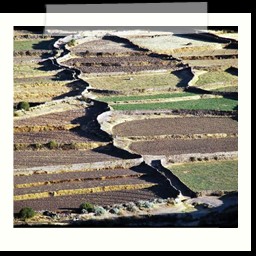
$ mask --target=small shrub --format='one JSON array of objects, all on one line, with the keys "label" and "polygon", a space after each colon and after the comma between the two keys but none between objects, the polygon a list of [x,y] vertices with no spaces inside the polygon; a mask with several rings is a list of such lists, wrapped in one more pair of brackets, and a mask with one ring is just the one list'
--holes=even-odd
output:
[{"label": "small shrub", "polygon": [[14,150],[16,151],[20,150],[24,150],[26,148],[26,144],[20,143],[15,143],[14,146]]},{"label": "small shrub", "polygon": [[70,47],[75,46],[76,41],[74,40],[76,39],[72,39],[72,40],[68,42],[68,46]]},{"label": "small shrub", "polygon": [[32,52],[28,50],[25,52],[25,55],[30,56],[32,56]]},{"label": "small shrub", "polygon": [[168,205],[175,205],[175,200],[172,198],[168,198],[166,202]]},{"label": "small shrub", "polygon": [[135,204],[136,203],[130,202],[132,203],[128,203],[126,206],[126,210],[131,212],[135,212],[139,210],[138,209]]},{"label": "small shrub", "polygon": [[109,205],[108,205],[103,208],[107,211],[109,211],[113,208]]},{"label": "small shrub", "polygon": [[154,207],[154,204],[151,202],[146,201],[144,205],[144,208],[149,209]]},{"label": "small shrub", "polygon": [[57,142],[53,140],[54,141],[50,141],[47,145],[49,149],[57,149],[58,147],[58,143]]},{"label": "small shrub", "polygon": [[99,206],[96,206],[94,209],[95,216],[101,216],[105,214],[106,212],[106,211],[103,207]]},{"label": "small shrub", "polygon": [[136,203],[136,205],[137,207],[142,208],[144,206],[145,202],[146,201],[141,201],[143,200],[139,201]]},{"label": "small shrub", "polygon": [[157,204],[163,204],[167,202],[167,200],[159,198],[160,199],[156,199],[155,202]]},{"label": "small shrub", "polygon": [[121,204],[116,204],[112,206],[112,208],[116,208],[120,210],[124,208],[125,206]]},{"label": "small shrub", "polygon": [[74,63],[75,67],[80,67],[81,65],[81,63],[80,62],[76,62]]},{"label": "small shrub", "polygon": [[138,201],[136,205],[140,208],[144,208],[149,209],[154,207],[154,204],[152,202],[146,201]]},{"label": "small shrub", "polygon": [[83,211],[81,210],[85,210],[89,213],[90,213],[94,212],[95,208],[93,204],[88,203],[84,203],[79,206],[81,207],[79,207],[81,212]]},{"label": "small shrub", "polygon": [[190,161],[192,162],[196,161],[196,158],[194,157],[190,157]]},{"label": "small shrub", "polygon": [[26,111],[28,111],[30,107],[30,104],[28,102],[24,101],[23,102],[19,102],[17,106],[17,109],[21,110],[22,109]]},{"label": "small shrub", "polygon": [[77,149],[77,143],[73,142],[69,144],[70,149]]},{"label": "small shrub", "polygon": [[34,148],[36,149],[40,149],[44,146],[40,143],[36,143],[35,145],[34,143]]},{"label": "small shrub", "polygon": [[131,207],[127,207],[127,211],[133,212],[134,213],[138,211],[138,208],[135,206],[129,206]]},{"label": "small shrub", "polygon": [[19,213],[19,217],[24,220],[34,217],[36,214],[34,210],[32,208],[26,207],[27,208],[22,208]]},{"label": "small shrub", "polygon": [[116,208],[112,208],[112,210],[111,208],[109,212],[112,214],[118,215],[120,213],[120,209]]}]

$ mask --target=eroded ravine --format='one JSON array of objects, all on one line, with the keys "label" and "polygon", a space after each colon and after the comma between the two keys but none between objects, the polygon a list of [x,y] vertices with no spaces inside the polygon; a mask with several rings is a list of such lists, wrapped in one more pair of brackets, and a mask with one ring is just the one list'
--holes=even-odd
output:
[{"label": "eroded ravine", "polygon": [[[96,125],[98,129],[98,134],[102,134],[102,131],[109,135],[110,140],[112,140],[113,145],[116,147],[129,152],[129,153],[134,154],[135,152],[128,148],[119,147],[121,146],[115,141],[116,139],[111,132],[105,131],[102,127],[106,121],[107,117],[110,111],[110,107],[107,103],[88,98],[86,99],[92,102],[91,111],[95,113],[91,122],[94,126],[94,131]],[[166,175],[166,172],[162,171],[165,169],[161,164],[161,160],[160,158],[157,165],[154,163],[157,161],[145,161],[143,155],[139,155],[150,168],[152,168],[158,173],[166,180],[169,185],[172,192],[172,197],[182,196],[183,195],[193,197],[197,194],[192,191],[184,184],[174,175]],[[54,65],[58,65],[60,69],[61,68],[65,68],[67,71],[72,72],[74,78],[78,80],[85,81],[79,77],[82,73],[79,69],[75,68],[71,68],[67,66],[58,63],[58,58],[54,58],[56,59],[52,59]],[[70,55],[70,50],[66,50],[65,44],[56,43],[55,46],[58,45],[60,50],[62,50],[61,59],[65,58],[65,55]],[[160,58],[169,59],[173,59],[172,56],[163,55],[159,55]],[[81,95],[88,95],[87,87]],[[141,50],[151,52],[145,49],[139,49]],[[116,40],[120,40],[119,36]],[[63,38],[62,41],[66,41]],[[127,42],[128,40],[123,39]],[[152,54],[154,53],[149,53]],[[92,89],[94,88],[89,88]]]}]

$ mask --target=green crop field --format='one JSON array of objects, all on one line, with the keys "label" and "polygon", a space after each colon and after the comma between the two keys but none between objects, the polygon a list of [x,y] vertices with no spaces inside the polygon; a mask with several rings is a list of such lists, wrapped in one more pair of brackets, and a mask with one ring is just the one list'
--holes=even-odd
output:
[{"label": "green crop field", "polygon": [[185,92],[180,92],[182,93],[174,93],[156,94],[141,95],[135,96],[137,95],[129,96],[120,96],[102,97],[99,99],[102,101],[108,102],[127,101],[146,100],[163,99],[164,99],[180,97],[194,96],[197,94]]},{"label": "green crop field", "polygon": [[33,39],[35,40],[22,40],[14,41],[14,51],[18,51],[35,50],[50,50],[50,46],[53,41],[52,38],[50,41],[49,39],[47,40],[37,39],[39,40]]},{"label": "green crop field", "polygon": [[153,103],[137,104],[121,104],[115,105],[112,107],[116,110],[149,110],[170,109],[177,109],[198,110],[216,110],[229,111],[236,110],[238,105],[238,101],[237,100],[222,98],[214,98],[212,99],[205,99],[193,100],[174,102]]},{"label": "green crop field", "polygon": [[169,166],[170,170],[185,184],[191,189],[196,192],[208,190],[217,191],[217,190],[228,191],[238,191],[238,160],[227,160],[229,161],[224,161],[193,163],[188,163],[186,164]]}]

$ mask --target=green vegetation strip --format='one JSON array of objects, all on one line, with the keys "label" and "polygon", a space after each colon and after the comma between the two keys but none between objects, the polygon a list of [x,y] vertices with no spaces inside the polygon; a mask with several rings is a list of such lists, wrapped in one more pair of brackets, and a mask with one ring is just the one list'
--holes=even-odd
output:
[{"label": "green vegetation strip", "polygon": [[14,41],[14,51],[18,51],[33,50],[49,50],[50,48],[51,40],[47,40],[37,39],[39,40],[33,39],[35,40],[24,40]]},{"label": "green vegetation strip", "polygon": [[115,105],[113,106],[114,110],[122,110],[126,111],[126,110],[130,111],[135,110],[149,110],[170,109],[177,109],[198,110],[213,110],[228,111],[237,110],[238,102],[237,100],[222,98],[215,98],[213,99],[208,99],[192,100],[186,101],[172,102],[144,104],[121,104]]},{"label": "green vegetation strip", "polygon": [[229,160],[227,161],[202,162],[198,163],[190,163],[178,165],[169,166],[170,170],[185,184],[191,189],[196,192],[209,190],[214,191],[219,191],[217,190],[226,191],[238,191],[238,160]]},{"label": "green vegetation strip", "polygon": [[100,98],[101,101],[108,102],[126,101],[137,100],[145,100],[160,99],[164,99],[180,97],[193,96],[197,95],[193,93],[184,92],[180,92],[182,93],[174,93],[156,94],[145,95],[135,96],[137,95],[131,96],[118,96],[104,97]]}]

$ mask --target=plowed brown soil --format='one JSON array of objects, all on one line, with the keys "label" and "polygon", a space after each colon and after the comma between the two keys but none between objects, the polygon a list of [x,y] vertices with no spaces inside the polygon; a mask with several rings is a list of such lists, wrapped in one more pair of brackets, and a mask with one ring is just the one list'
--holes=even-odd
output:
[{"label": "plowed brown soil", "polygon": [[36,117],[29,118],[20,120],[16,120],[14,121],[14,125],[15,127],[22,126],[37,126],[56,125],[63,125],[72,123],[73,124],[78,124],[79,122],[75,120],[85,115],[85,108],[81,108],[79,109],[78,109],[66,111],[54,113],[43,115]]},{"label": "plowed brown soil", "polygon": [[67,144],[72,143],[77,143],[82,142],[80,143],[91,141],[87,136],[87,133],[82,131],[83,130],[71,131],[62,130],[60,131],[56,131],[36,132],[23,132],[14,134],[14,143],[26,143],[31,144],[40,143],[42,144],[47,143],[54,140],[58,143],[63,143]]},{"label": "plowed brown soil", "polygon": [[153,188],[137,190],[117,191],[107,192],[103,192],[90,194],[58,197],[43,198],[39,200],[26,200],[16,201],[14,204],[14,212],[19,212],[21,208],[26,207],[31,207],[36,210],[52,210],[50,211],[63,210],[73,209],[79,208],[80,204],[86,202],[90,202],[94,204],[103,205],[103,206],[123,203],[134,202],[141,200],[147,200],[157,198],[168,198],[170,195],[169,191],[163,188],[153,187]]},{"label": "plowed brown soil", "polygon": [[184,117],[182,118],[162,118],[141,120],[137,120],[123,123],[118,125],[114,127],[113,132],[115,135],[122,136],[154,136],[159,135],[182,134],[190,134],[213,133],[238,133],[238,126],[237,121],[230,118],[206,117]]},{"label": "plowed brown soil", "polygon": [[136,142],[131,144],[130,148],[135,152],[144,155],[177,155],[182,154],[203,153],[201,154],[208,153],[238,151],[238,138],[225,138],[223,139],[208,139],[186,140],[179,140],[171,139],[167,140],[149,141]]},{"label": "plowed brown soil", "polygon": [[14,168],[25,168],[41,166],[46,166],[65,165],[83,163],[88,163],[106,161],[112,161],[121,158],[112,156],[105,154],[99,153],[89,150],[47,150],[43,151],[14,151]]},{"label": "plowed brown soil", "polygon": [[161,60],[160,58],[152,57],[145,55],[139,56],[117,57],[102,57],[92,58],[94,57],[86,58],[75,58],[67,60],[64,64],[68,66],[79,68],[83,73],[95,73],[128,72],[126,73],[135,72],[153,70],[158,70],[175,69],[177,66],[177,61],[171,61]]}]

